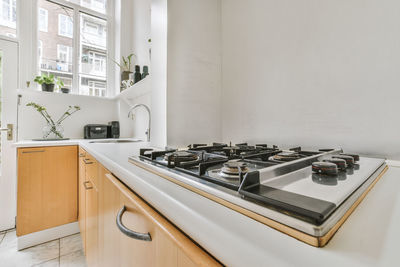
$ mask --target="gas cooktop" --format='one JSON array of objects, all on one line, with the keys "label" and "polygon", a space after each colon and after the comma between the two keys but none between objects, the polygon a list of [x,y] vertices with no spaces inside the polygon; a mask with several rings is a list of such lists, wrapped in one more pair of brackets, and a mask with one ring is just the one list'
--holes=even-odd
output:
[{"label": "gas cooktop", "polygon": [[[263,144],[250,145],[246,143],[236,144],[212,143],[214,144],[193,144],[184,149],[176,149],[156,150],[148,148],[140,149],[140,157],[130,157],[131,162],[166,177],[182,181],[190,187],[197,188],[240,207],[249,210],[257,215],[261,215],[309,235],[317,237],[322,237],[335,227],[342,218],[349,215],[359,201],[374,183],[385,167],[385,161],[381,159],[362,157],[358,155],[345,153],[340,149],[327,149],[307,150],[297,147],[287,149]],[[318,247],[321,240],[317,239]]]}]

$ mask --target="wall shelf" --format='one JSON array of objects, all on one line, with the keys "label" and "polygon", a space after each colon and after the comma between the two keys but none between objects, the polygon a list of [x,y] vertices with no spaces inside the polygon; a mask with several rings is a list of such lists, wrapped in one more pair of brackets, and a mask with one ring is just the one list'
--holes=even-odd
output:
[{"label": "wall shelf", "polygon": [[121,92],[121,93],[114,97],[115,100],[121,100],[125,102],[129,105],[131,105],[135,98],[137,98],[151,93],[151,80],[150,76],[147,76],[147,77]]}]

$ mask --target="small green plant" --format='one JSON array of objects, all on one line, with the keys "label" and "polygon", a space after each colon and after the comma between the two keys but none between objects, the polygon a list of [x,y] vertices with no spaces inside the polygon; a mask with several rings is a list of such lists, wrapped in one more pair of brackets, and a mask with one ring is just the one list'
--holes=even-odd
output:
[{"label": "small green plant", "polygon": [[59,127],[64,120],[73,114],[81,109],[79,106],[68,106],[67,110],[65,111],[59,119],[55,121],[47,111],[47,109],[43,106],[39,104],[33,102],[26,104],[26,106],[30,106],[37,110],[42,116],[46,121],[48,126],[49,126],[49,131],[43,135],[44,138],[48,138],[49,135],[53,133],[56,137],[61,138],[63,138],[63,134],[60,130],[59,132]]},{"label": "small green plant", "polygon": [[60,89],[65,84],[59,79],[55,77],[54,76],[53,74],[47,75],[48,74],[43,74],[39,76],[37,76],[35,77],[34,82],[36,82],[41,85],[44,84],[56,84]]},{"label": "small green plant", "polygon": [[131,67],[134,61],[134,60],[131,59],[134,57],[136,58],[136,55],[133,53],[126,57],[122,56],[122,60],[121,63],[119,63],[115,60],[113,60],[115,64],[119,66],[122,71],[132,72],[131,71]]}]

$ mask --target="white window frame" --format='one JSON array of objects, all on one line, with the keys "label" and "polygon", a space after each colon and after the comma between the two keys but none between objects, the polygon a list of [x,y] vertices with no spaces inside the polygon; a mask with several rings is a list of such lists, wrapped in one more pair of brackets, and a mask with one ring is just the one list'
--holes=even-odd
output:
[{"label": "white window frame", "polygon": [[[113,43],[113,41],[116,37],[114,28],[116,24],[114,20],[117,0],[107,0],[106,9],[106,14],[84,7],[67,0],[51,0],[51,2],[70,8],[73,8],[74,17],[73,28],[73,80],[73,84],[72,93],[79,94],[79,85],[80,81],[79,66],[81,58],[80,57],[80,14],[83,13],[103,19],[107,21],[107,52],[106,59],[107,57],[106,72],[106,98],[110,97],[114,97],[119,90],[119,72],[115,66],[115,63],[111,59],[119,57],[120,48]],[[34,33],[34,39],[38,40],[38,22],[37,20],[32,24],[32,29]],[[35,71],[33,75],[40,72],[37,58],[34,58],[33,66]],[[37,53],[37,46],[32,46],[34,54],[35,56]],[[36,17],[37,15],[37,7],[34,6],[33,11]],[[37,3],[37,0],[31,0],[36,3]]]},{"label": "white window frame", "polygon": [[[73,38],[74,36],[74,23],[72,20],[72,22],[70,21],[68,16],[63,14],[59,14],[58,17],[58,35],[70,38]],[[61,29],[62,29],[62,18],[65,22],[65,33],[63,33]],[[71,23],[71,33],[69,33],[69,23]]]},{"label": "white window frame", "polygon": [[[48,10],[44,8],[39,8],[38,13],[39,11],[38,16],[38,30],[44,32],[48,32]],[[40,19],[41,15],[40,12],[43,11],[44,13],[44,27],[42,28],[40,28]]]}]

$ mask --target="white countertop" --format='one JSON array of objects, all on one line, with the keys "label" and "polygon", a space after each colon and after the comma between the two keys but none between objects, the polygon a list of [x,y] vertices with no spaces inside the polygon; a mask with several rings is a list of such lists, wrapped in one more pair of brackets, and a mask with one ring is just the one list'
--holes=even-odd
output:
[{"label": "white countertop", "polygon": [[[229,266],[372,266],[400,266],[400,246],[399,242],[400,232],[400,168],[391,166],[385,176],[380,180],[330,241],[324,248],[317,248],[310,246],[212,201],[142,169],[128,162],[128,157],[139,153],[139,148],[146,147],[148,143],[96,144],[91,143],[87,140],[69,140],[69,142],[50,145],[62,145],[79,144],[122,181],[130,187],[171,221],[222,262]],[[18,142],[16,146],[35,146],[32,142]]]}]

